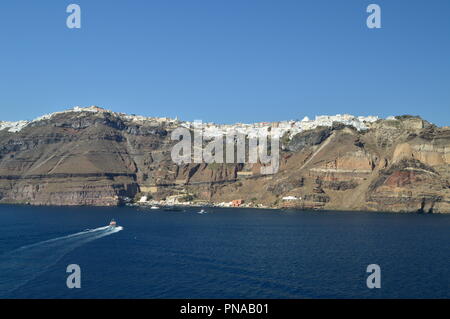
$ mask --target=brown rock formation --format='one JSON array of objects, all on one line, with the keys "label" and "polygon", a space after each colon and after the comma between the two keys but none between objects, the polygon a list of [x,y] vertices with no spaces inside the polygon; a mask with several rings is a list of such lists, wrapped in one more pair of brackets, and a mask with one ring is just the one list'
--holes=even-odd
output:
[{"label": "brown rock formation", "polygon": [[[70,112],[58,114],[48,119],[31,123],[19,132],[0,131],[0,203],[28,203],[38,205],[117,205],[140,193],[151,193],[156,200],[179,193],[191,193],[196,199],[218,202],[240,199],[250,202],[277,207],[286,206],[309,209],[364,210],[401,212],[450,213],[450,129],[436,127],[417,117],[399,117],[395,120],[381,120],[373,124],[368,131],[361,132],[342,125],[303,132],[290,139],[283,139],[279,173],[262,177],[259,173],[260,164],[193,164],[177,166],[171,159],[170,152],[174,143],[170,139],[170,133],[177,125],[159,121],[141,121],[108,111],[102,110],[98,112]],[[286,196],[294,196],[300,199],[286,204],[281,199]]]}]

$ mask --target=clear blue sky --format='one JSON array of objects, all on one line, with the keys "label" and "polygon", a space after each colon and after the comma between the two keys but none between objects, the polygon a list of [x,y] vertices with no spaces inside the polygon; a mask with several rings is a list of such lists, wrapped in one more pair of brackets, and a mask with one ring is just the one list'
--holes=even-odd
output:
[{"label": "clear blue sky", "polygon": [[[98,105],[112,110],[151,116],[177,116],[186,120],[200,119],[222,123],[268,121],[301,118],[306,115],[346,113],[383,116],[409,114],[419,115],[439,125],[450,125],[450,0],[327,0],[113,0],[47,0],[35,1],[13,0],[0,2],[0,120],[31,119],[40,115],[76,106]],[[366,27],[366,7],[372,2],[382,7],[382,29],[372,31]],[[66,6],[72,2],[82,7],[82,29],[74,30],[66,28]]]}]

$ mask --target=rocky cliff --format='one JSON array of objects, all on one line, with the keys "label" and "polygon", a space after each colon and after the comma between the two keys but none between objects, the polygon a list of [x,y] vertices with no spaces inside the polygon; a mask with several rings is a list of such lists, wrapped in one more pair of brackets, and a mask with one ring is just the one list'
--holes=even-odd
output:
[{"label": "rocky cliff", "polygon": [[[293,207],[307,209],[360,210],[403,212],[450,213],[450,128],[439,128],[417,117],[405,116],[370,123],[369,130],[360,131],[350,126],[339,124],[328,127],[320,127],[282,138],[280,171],[273,175],[259,175],[260,164],[198,164],[176,165],[171,159],[171,150],[175,142],[170,139],[171,133],[180,122],[143,119],[98,109],[91,111],[62,112],[28,123],[19,129],[10,130],[6,128],[0,129],[0,203],[23,203],[39,205],[117,205],[145,193],[158,200],[174,194],[190,194],[198,200],[218,202],[242,199],[246,202],[274,207]],[[297,200],[282,200],[289,196]]]}]

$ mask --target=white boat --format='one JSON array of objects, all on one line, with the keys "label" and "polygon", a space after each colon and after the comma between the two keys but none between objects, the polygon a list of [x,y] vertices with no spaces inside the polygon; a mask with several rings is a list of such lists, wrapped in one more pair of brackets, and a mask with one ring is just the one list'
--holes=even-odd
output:
[{"label": "white boat", "polygon": [[196,213],[200,214],[206,214],[207,212],[203,209],[202,209],[198,212]]},{"label": "white boat", "polygon": [[115,220],[113,219],[112,219],[109,225],[109,226],[113,228],[117,227],[117,224]]},{"label": "white boat", "polygon": [[151,208],[149,209],[156,210],[160,209],[160,207],[156,206],[151,206]]}]

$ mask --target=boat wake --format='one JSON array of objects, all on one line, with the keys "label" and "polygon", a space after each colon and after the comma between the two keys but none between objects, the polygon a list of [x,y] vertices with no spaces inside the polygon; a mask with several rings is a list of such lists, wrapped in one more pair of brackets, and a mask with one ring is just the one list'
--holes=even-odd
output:
[{"label": "boat wake", "polygon": [[13,251],[0,255],[0,298],[8,297],[12,297],[12,292],[32,280],[36,278],[59,261],[62,257],[76,248],[100,238],[108,236],[123,230],[123,227],[114,227],[107,226],[93,229],[77,233],[44,241],[37,243],[21,247]]}]

